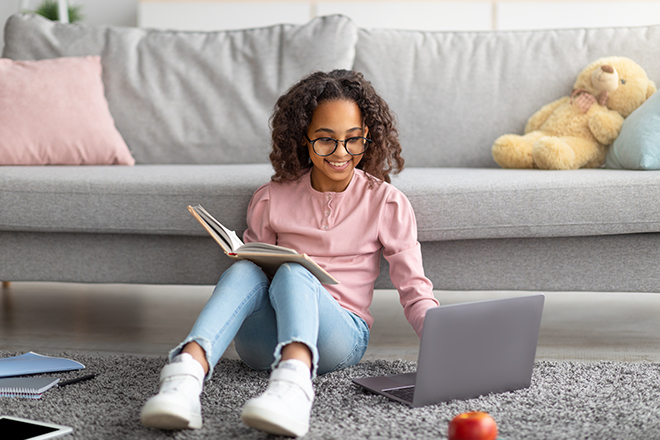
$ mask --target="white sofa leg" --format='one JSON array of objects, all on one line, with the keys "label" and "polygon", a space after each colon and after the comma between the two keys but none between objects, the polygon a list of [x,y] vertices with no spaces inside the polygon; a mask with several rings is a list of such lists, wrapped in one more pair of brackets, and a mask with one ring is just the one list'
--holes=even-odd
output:
[{"label": "white sofa leg", "polygon": [[2,281],[2,287],[3,289],[8,288],[10,288],[11,284],[11,282],[7,281]]}]

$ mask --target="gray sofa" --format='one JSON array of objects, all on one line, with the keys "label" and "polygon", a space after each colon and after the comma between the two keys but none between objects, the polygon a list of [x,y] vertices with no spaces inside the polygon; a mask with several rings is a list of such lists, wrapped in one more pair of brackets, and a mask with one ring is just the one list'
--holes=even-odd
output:
[{"label": "gray sofa", "polygon": [[[270,178],[268,118],[276,98],[301,77],[314,70],[354,68],[369,78],[398,115],[406,169],[392,182],[408,196],[416,212],[426,272],[436,289],[466,290],[613,291],[660,292],[660,172],[598,169],[568,171],[502,170],[493,162],[490,151],[493,141],[503,133],[521,133],[528,117],[546,103],[569,93],[578,71],[598,57],[613,55],[628,56],[640,64],[657,83],[660,78],[660,26],[619,28],[501,32],[432,32],[361,29],[344,16],[321,17],[306,24],[222,32],[179,32],[51,22],[36,16],[17,14],[6,22],[4,58],[32,60],[64,56],[101,55],[105,93],[116,125],[137,161],[136,166],[0,166],[0,280],[167,284],[213,284],[230,262],[185,209],[187,204],[200,203],[239,234],[246,228],[245,211],[253,190]],[[391,288],[385,264],[375,287]]]}]

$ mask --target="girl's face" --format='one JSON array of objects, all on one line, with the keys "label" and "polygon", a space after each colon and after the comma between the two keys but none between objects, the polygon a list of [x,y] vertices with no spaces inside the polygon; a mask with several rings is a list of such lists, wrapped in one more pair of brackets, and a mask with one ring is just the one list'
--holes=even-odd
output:
[{"label": "girl's face", "polygon": [[[368,128],[364,126],[363,118],[360,110],[355,102],[346,100],[333,100],[320,102],[313,114],[312,119],[307,131],[308,138],[312,140],[320,138],[331,138],[342,141],[352,137],[366,137],[368,133]],[[315,153],[311,143],[307,142],[308,150],[313,166],[311,174],[311,182],[314,189],[321,192],[341,192],[345,190],[352,179],[354,170],[362,158],[362,155],[354,156],[348,153],[343,142],[339,142],[335,151],[329,156],[322,157]]]}]

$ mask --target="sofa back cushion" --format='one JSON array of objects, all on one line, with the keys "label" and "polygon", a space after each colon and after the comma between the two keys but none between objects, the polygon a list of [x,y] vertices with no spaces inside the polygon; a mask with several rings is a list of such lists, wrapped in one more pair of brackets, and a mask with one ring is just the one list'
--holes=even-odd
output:
[{"label": "sofa back cushion", "polygon": [[355,69],[363,72],[387,101],[398,116],[404,156],[407,166],[440,167],[496,167],[491,155],[491,146],[496,138],[505,133],[522,133],[527,119],[544,105],[570,93],[577,75],[588,63],[604,56],[627,56],[642,66],[656,83],[660,78],[660,61],[655,48],[660,47],[660,26],[559,30],[478,32],[431,32],[378,29],[359,31]]},{"label": "sofa back cushion", "polygon": [[16,60],[33,60],[66,56],[101,55],[105,90],[109,106],[117,126],[138,164],[198,164],[267,163],[270,144],[269,119],[276,99],[298,80],[313,71],[353,67],[358,28],[346,17],[332,16],[316,19],[304,25],[282,25],[246,30],[210,32],[190,32],[155,30],[102,25],[68,24],[53,22],[32,14],[15,14],[6,23],[4,57]]}]

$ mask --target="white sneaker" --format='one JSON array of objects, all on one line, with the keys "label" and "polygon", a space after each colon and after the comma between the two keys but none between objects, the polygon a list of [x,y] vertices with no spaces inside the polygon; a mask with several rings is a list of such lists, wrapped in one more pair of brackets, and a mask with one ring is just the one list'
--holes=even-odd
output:
[{"label": "white sneaker", "polygon": [[145,404],[141,412],[141,421],[143,425],[155,428],[171,430],[188,428],[197,429],[202,427],[200,395],[202,390],[205,373],[200,363],[187,353],[182,353],[162,369],[160,377],[160,389],[158,394],[150,398]]},{"label": "white sneaker", "polygon": [[260,396],[249,400],[243,408],[241,419],[246,425],[270,434],[296,437],[305,435],[309,429],[309,421],[314,395],[309,369],[303,362],[294,359],[281,362],[271,374],[268,389]]}]

